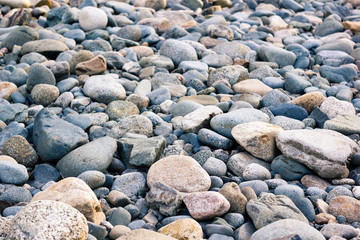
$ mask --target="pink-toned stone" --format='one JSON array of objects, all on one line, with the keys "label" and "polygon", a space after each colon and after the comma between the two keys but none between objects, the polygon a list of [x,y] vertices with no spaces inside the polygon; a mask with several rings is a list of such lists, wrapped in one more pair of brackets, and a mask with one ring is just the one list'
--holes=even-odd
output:
[{"label": "pink-toned stone", "polygon": [[153,52],[152,48],[145,46],[133,46],[135,47],[131,47],[132,51],[136,53],[139,57],[139,59],[143,58],[144,57],[148,57],[154,55],[154,50]]},{"label": "pink-toned stone", "polygon": [[200,192],[192,193],[186,196],[183,200],[191,215],[194,219],[199,220],[204,220],[211,219],[215,217],[220,216],[228,212],[230,208],[230,204],[228,200],[221,194],[217,192],[212,192],[208,191],[206,192]]},{"label": "pink-toned stone", "polygon": [[99,55],[88,61],[82,62],[77,64],[75,68],[75,73],[78,75],[89,75],[89,76],[101,74],[106,71],[106,62],[105,58],[101,55]]},{"label": "pink-toned stone", "polygon": [[8,82],[0,82],[0,98],[3,98],[9,101],[10,101],[11,97],[11,94],[16,91],[17,91],[17,87],[14,83]]},{"label": "pink-toned stone", "polygon": [[348,223],[359,222],[360,220],[360,213],[359,215],[360,209],[360,201],[354,198],[347,196],[338,196],[333,198],[330,202],[329,207],[329,212],[336,217],[340,215],[344,216],[347,220]]}]

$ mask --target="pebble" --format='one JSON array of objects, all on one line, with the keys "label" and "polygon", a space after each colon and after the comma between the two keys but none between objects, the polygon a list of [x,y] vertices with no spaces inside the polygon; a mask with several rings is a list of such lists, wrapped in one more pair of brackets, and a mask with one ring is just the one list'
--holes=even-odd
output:
[{"label": "pebble", "polygon": [[85,7],[80,10],[78,18],[79,18],[79,23],[82,29],[87,32],[92,30],[99,29],[104,29],[106,26],[108,22],[108,18],[105,12],[100,9],[93,7],[88,6],[90,7]]}]

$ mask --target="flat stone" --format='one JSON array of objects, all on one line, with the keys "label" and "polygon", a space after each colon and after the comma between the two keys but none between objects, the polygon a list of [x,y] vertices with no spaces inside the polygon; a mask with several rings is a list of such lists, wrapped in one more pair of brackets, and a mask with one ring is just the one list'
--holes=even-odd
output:
[{"label": "flat stone", "polygon": [[226,213],[230,208],[230,204],[226,198],[221,194],[216,192],[212,192],[208,191],[209,192],[197,192],[191,193],[185,196],[183,200],[192,217],[197,220],[204,220],[211,219],[217,216],[220,216]]},{"label": "flat stone", "polygon": [[[215,84],[219,81],[226,81],[232,86],[240,81],[245,80],[249,78],[249,74],[247,69],[245,67],[237,65],[233,65],[231,66],[225,66],[217,69],[211,72],[210,73],[207,83],[208,86],[215,86]],[[236,88],[237,89],[241,90],[241,86]],[[247,83],[249,82],[244,82]]]},{"label": "flat stone", "polygon": [[232,171],[235,175],[242,177],[243,177],[243,173],[246,168],[249,164],[256,163],[264,167],[269,170],[270,170],[270,164],[264,161],[257,158],[246,152],[242,152],[231,156],[232,157],[228,160],[227,165],[228,169]]},{"label": "flat stone", "polygon": [[7,5],[13,8],[29,8],[31,5],[31,1],[29,0],[1,0],[0,3],[2,5]]},{"label": "flat stone", "polygon": [[281,127],[271,124],[258,121],[252,122],[244,123],[237,125],[232,129],[231,133],[237,143],[243,147],[254,156],[269,162],[277,155],[277,150],[275,140],[275,138],[279,132],[284,131]]},{"label": "flat stone", "polygon": [[246,206],[246,210],[253,222],[255,227],[258,229],[265,227],[265,226],[277,221],[280,219],[295,219],[308,224],[308,220],[306,218],[303,214],[288,197],[281,195],[266,194],[257,199],[251,199]]},{"label": "flat stone", "polygon": [[88,75],[90,76],[95,75],[99,75],[105,72],[107,68],[106,61],[106,59],[101,55],[99,55],[94,58],[90,60],[79,63],[76,65],[75,70],[76,75]]},{"label": "flat stone", "polygon": [[167,236],[173,237],[177,239],[201,239],[203,236],[203,232],[201,227],[199,223],[196,221],[192,219],[179,219],[159,229],[158,232]]},{"label": "flat stone", "polygon": [[93,170],[104,172],[108,168],[111,163],[114,154],[117,148],[116,140],[112,138],[108,137],[102,137],[104,138],[99,138],[76,149],[72,151],[65,156],[58,162],[56,166],[60,171],[64,177],[76,177],[82,173],[86,171]]},{"label": "flat stone", "polygon": [[185,115],[182,121],[182,126],[184,131],[187,132],[192,132],[197,133],[200,129],[208,126],[210,122],[210,119],[215,116],[223,113],[223,111],[219,108],[215,106],[205,106],[197,109],[192,112]]},{"label": "flat stone", "polygon": [[132,115],[138,115],[140,112],[138,108],[134,103],[126,101],[117,100],[109,103],[105,111],[108,115],[110,120],[113,120],[122,119]]},{"label": "flat stone", "polygon": [[309,239],[325,240],[325,237],[318,231],[314,228],[307,224],[301,221],[292,219],[283,219],[272,223],[262,228],[257,231],[251,236],[250,240],[260,240],[267,236],[267,239],[271,240],[286,239],[296,238],[305,239]]},{"label": "flat stone", "polygon": [[305,175],[311,173],[310,169],[307,168],[307,167],[300,163],[284,156],[285,155],[278,155],[271,163],[271,170],[275,173],[280,174],[283,179],[288,181],[299,180]]},{"label": "flat stone", "polygon": [[15,216],[11,225],[7,238],[12,239],[37,239],[46,238],[61,239],[68,238],[80,240],[86,240],[88,233],[88,227],[86,219],[83,214],[82,214],[74,208],[67,204],[60,202],[45,200],[40,201],[35,201],[22,208]]},{"label": "flat stone", "polygon": [[[173,188],[181,192],[186,192],[207,191],[210,187],[211,183],[210,176],[206,172],[193,158],[185,156],[177,155],[173,155],[161,159],[155,163],[151,166],[148,172],[147,179],[147,184],[149,185],[150,189],[155,182],[160,182]],[[190,181],[193,184],[189,184]]]},{"label": "flat stone", "polygon": [[94,193],[88,185],[83,181],[77,178],[69,177],[71,178],[66,178],[60,181],[43,191],[38,193],[31,199],[31,203],[41,200],[50,200],[65,203],[75,208],[85,216],[87,220],[92,222],[98,224],[105,220],[105,216],[101,208],[100,203]]},{"label": "flat stone", "polygon": [[69,48],[63,43],[59,41],[52,39],[43,39],[41,40],[31,41],[24,44],[21,49],[21,54],[24,55],[28,53],[35,52],[42,54],[48,57],[54,57],[58,56],[61,52],[65,52],[69,50]]},{"label": "flat stone", "polygon": [[360,117],[359,117],[355,115],[337,115],[336,117],[326,121],[324,124],[324,129],[327,129],[336,131],[341,133],[345,135],[358,134],[360,133]]},{"label": "flat stone", "polygon": [[323,102],[325,101],[325,97],[324,96],[321,92],[317,91],[314,92],[308,93],[307,93],[295,99],[290,101],[289,103],[295,104],[300,106],[306,109],[308,113],[311,113],[314,108],[316,107],[320,107]]},{"label": "flat stone", "polygon": [[233,88],[236,93],[255,93],[261,95],[259,96],[263,96],[267,93],[273,90],[273,89],[266,85],[264,83],[257,79],[247,79],[249,80],[244,80],[237,83],[233,85]]},{"label": "flat stone", "polygon": [[34,63],[36,64],[31,65],[29,72],[29,77],[26,83],[27,85],[27,89],[30,91],[32,91],[33,87],[37,85],[38,84],[45,84],[54,85],[56,84],[56,80],[54,74],[47,68],[43,65],[38,63]]},{"label": "flat stone", "polygon": [[353,141],[341,134],[334,131],[322,129],[312,130],[307,130],[303,129],[301,130],[287,130],[279,133],[276,138],[276,142],[278,147],[283,154],[288,157],[307,166],[309,168],[314,171],[320,176],[324,178],[331,178],[348,177],[349,171],[346,166],[347,159],[358,150],[358,146]]},{"label": "flat stone", "polygon": [[123,193],[130,198],[133,198],[138,196],[143,195],[146,189],[146,179],[142,173],[138,172],[130,172],[116,177],[111,188],[112,190],[116,190]]},{"label": "flat stone", "polygon": [[262,60],[270,62],[274,62],[276,63],[281,67],[294,64],[296,59],[296,55],[293,53],[284,49],[276,47],[271,46],[267,46],[261,45],[257,50],[257,51],[259,55]]},{"label": "flat stone", "polygon": [[246,55],[250,50],[251,49],[247,46],[241,43],[235,42],[227,42],[223,43],[216,45],[213,49],[216,53],[221,55],[222,54],[230,57],[234,60],[235,58],[239,58],[244,59]]},{"label": "flat stone", "polygon": [[326,225],[319,231],[328,239],[334,236],[339,236],[344,238],[349,239],[357,237],[358,234],[356,229],[354,227],[342,224],[331,223]]},{"label": "flat stone", "polygon": [[354,106],[350,103],[346,101],[342,101],[337,99],[334,97],[327,97],[324,102],[321,104],[320,109],[323,112],[331,119],[336,117],[338,115],[355,115],[356,112]]},{"label": "flat stone", "polygon": [[209,95],[196,95],[192,96],[185,96],[180,98],[179,101],[181,101],[186,100],[191,101],[204,105],[215,105],[220,102],[214,97]]},{"label": "flat stone", "polygon": [[173,61],[175,65],[179,65],[182,61],[196,61],[197,59],[197,55],[193,47],[190,45],[186,43],[176,40],[172,39],[168,39],[163,43],[160,49],[160,55],[162,55],[168,57]]},{"label": "flat stone", "polygon": [[4,155],[0,155],[0,178],[2,183],[13,184],[14,184],[18,185],[23,184],[28,180],[29,176],[26,167],[22,165],[17,163],[16,160],[11,157]]},{"label": "flat stone", "polygon": [[153,135],[153,125],[151,121],[147,117],[140,115],[132,115],[125,118],[118,122],[118,124],[113,127],[108,135],[109,136],[118,139],[120,138],[127,133],[132,133],[144,135],[149,137]]}]

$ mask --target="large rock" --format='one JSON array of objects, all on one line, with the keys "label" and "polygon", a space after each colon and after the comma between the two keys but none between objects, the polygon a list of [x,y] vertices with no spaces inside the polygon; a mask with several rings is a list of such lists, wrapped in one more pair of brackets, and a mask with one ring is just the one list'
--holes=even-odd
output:
[{"label": "large rock", "polygon": [[349,171],[346,165],[348,157],[360,150],[359,147],[349,138],[337,132],[323,129],[310,130],[302,129],[300,130],[287,130],[279,133],[276,138],[277,145],[281,152],[286,156],[305,165],[309,168],[314,171],[320,176],[324,178],[337,178],[348,177]]},{"label": "large rock", "polygon": [[255,109],[248,108],[244,108],[223,114],[218,115],[212,118],[210,122],[210,126],[218,133],[227,137],[232,138],[231,132],[233,127],[234,127],[239,124],[244,123],[257,121],[268,122],[270,121],[269,116],[262,112],[262,111]]},{"label": "large rock", "polygon": [[98,102],[108,104],[113,101],[118,100],[122,100],[126,98],[126,93],[124,87],[117,81],[110,76],[104,75],[97,75],[91,77],[87,79],[85,84],[84,85],[83,90],[85,94],[86,95]]},{"label": "large rock", "polygon": [[137,229],[136,230],[132,230],[132,231],[127,233],[116,239],[117,240],[137,240],[141,239],[152,240],[176,240],[176,238],[175,238],[158,233],[150,230],[142,229]]},{"label": "large rock", "polygon": [[258,199],[251,199],[246,206],[246,210],[252,221],[257,229],[263,228],[267,225],[277,221],[281,219],[293,219],[301,221],[308,224],[308,220],[303,214],[295,205],[290,198],[283,195],[264,194],[263,196]]},{"label": "large rock", "polygon": [[102,137],[104,138],[99,138],[76,149],[72,151],[61,159],[56,166],[60,171],[64,177],[76,177],[82,173],[86,171],[93,170],[104,172],[108,168],[111,163],[114,154],[117,148],[116,140],[112,138],[108,137]]},{"label": "large rock", "polygon": [[274,62],[278,64],[281,67],[294,64],[296,59],[296,55],[294,53],[281,48],[271,46],[267,46],[261,45],[257,50],[257,51],[259,55],[262,60],[270,62]]},{"label": "large rock", "polygon": [[[34,29],[27,26],[21,26],[10,32],[2,42],[2,47],[5,47],[11,51],[12,51],[14,45],[16,45],[21,46],[27,42],[32,41],[38,40],[39,39],[39,35]],[[8,2],[15,2],[10,0],[9,0]],[[1,5],[1,0],[0,3]]]},{"label": "large rock", "polygon": [[330,119],[334,118],[339,115],[355,115],[356,111],[354,107],[350,102],[339,100],[337,98],[333,97],[327,97],[323,102],[320,107],[320,110],[327,115]]},{"label": "large rock", "polygon": [[86,240],[88,233],[88,225],[85,217],[79,211],[65,203],[46,200],[34,201],[21,209],[15,216],[8,233],[7,239],[63,239]]},{"label": "large rock", "polygon": [[161,159],[155,163],[151,166],[148,172],[147,179],[147,185],[151,188],[155,182],[160,182],[173,188],[181,192],[189,192],[206,191],[210,188],[211,182],[210,177],[197,161],[192,158],[187,156],[177,155],[173,155]]},{"label": "large rock", "polygon": [[98,224],[105,220],[105,216],[101,208],[100,203],[94,193],[88,185],[83,181],[77,178],[71,178],[66,178],[58,182],[52,186],[43,191],[38,193],[32,198],[31,203],[41,200],[51,200],[67,204],[75,208],[79,211],[85,216],[87,220],[92,222]]},{"label": "large rock", "polygon": [[165,40],[160,49],[160,55],[162,55],[170,58],[174,63],[174,64],[178,66],[182,61],[196,61],[197,59],[197,55],[195,49],[190,45],[186,43],[177,40],[171,39],[167,40]]},{"label": "large rock", "polygon": [[253,122],[243,123],[238,125],[233,128],[231,133],[235,140],[244,148],[254,156],[269,162],[275,158],[278,153],[277,146],[276,148],[275,138],[279,132],[283,131],[283,129],[276,125],[268,123],[256,121],[257,122]]},{"label": "large rock", "polygon": [[267,240],[293,239],[310,240],[325,240],[325,237],[318,231],[314,228],[304,222],[292,219],[282,219],[284,220],[279,220],[268,225],[262,228],[257,231],[251,236],[250,240],[263,240],[265,235]]},{"label": "large rock", "polygon": [[139,167],[149,167],[159,159],[166,145],[166,142],[164,138],[160,136],[156,137],[143,139],[131,139],[123,138],[118,141],[118,146],[121,151],[121,156],[128,164]]},{"label": "large rock", "polygon": [[74,149],[88,142],[88,135],[79,127],[61,119],[49,110],[49,109],[45,108],[37,114],[34,122],[33,135],[33,141],[37,152],[43,161],[54,162],[65,156],[67,154]]},{"label": "large rock", "polygon": [[221,109],[216,106],[205,106],[197,109],[190,113],[189,113],[183,118],[182,123],[183,130],[186,132],[193,132],[197,133],[200,129],[208,126],[210,122],[210,119],[215,116],[224,113]]},{"label": "large rock", "polygon": [[69,49],[66,44],[63,43],[59,41],[52,39],[43,39],[41,40],[31,41],[24,44],[21,49],[21,54],[24,55],[28,53],[35,52],[45,55],[46,57],[55,58],[62,52],[68,51]]},{"label": "large rock", "polygon": [[183,200],[190,214],[194,219],[199,220],[206,220],[211,219],[215,217],[224,215],[230,208],[230,204],[228,200],[220,193],[211,191],[205,192],[197,192],[191,193],[185,196]]}]

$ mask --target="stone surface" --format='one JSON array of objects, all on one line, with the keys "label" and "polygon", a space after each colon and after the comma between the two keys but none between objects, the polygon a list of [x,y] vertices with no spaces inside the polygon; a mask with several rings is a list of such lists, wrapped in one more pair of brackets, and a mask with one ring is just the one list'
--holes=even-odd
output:
[{"label": "stone surface", "polygon": [[191,193],[185,196],[183,200],[192,217],[197,220],[204,220],[211,219],[217,216],[220,216],[226,213],[230,208],[230,204],[226,198],[221,194],[216,192],[212,192],[208,191],[209,192],[199,192]]},{"label": "stone surface", "polygon": [[85,216],[87,220],[92,222],[98,224],[105,220],[105,216],[101,208],[100,203],[94,193],[88,185],[83,181],[77,178],[65,178],[52,186],[43,191],[38,193],[31,199],[31,203],[42,200],[50,200],[65,203],[75,208]]},{"label": "stone surface", "polygon": [[355,115],[355,110],[354,106],[350,103],[346,101],[342,101],[337,99],[334,97],[327,97],[324,102],[321,104],[320,109],[323,112],[331,119],[336,117],[338,115]]},{"label": "stone surface", "polygon": [[358,134],[360,133],[360,117],[353,115],[337,115],[336,117],[326,121],[324,124],[324,129],[327,129],[336,131],[341,133],[345,135]]},{"label": "stone surface", "polygon": [[271,124],[257,121],[253,122],[244,123],[237,125],[231,131],[232,135],[237,142],[255,157],[262,159],[269,162],[277,155],[277,150],[275,140],[275,138],[279,132],[284,131],[281,127]]},{"label": "stone surface", "polygon": [[89,31],[97,29],[101,29],[105,28],[108,22],[108,19],[106,13],[100,9],[93,7],[83,7],[79,13],[79,23],[82,29],[86,31]]},{"label": "stone surface", "polygon": [[150,230],[142,229],[131,230],[133,231],[127,233],[116,239],[119,240],[135,240],[139,239],[156,240],[176,240],[176,238],[175,238],[158,233]]},{"label": "stone surface", "polygon": [[263,96],[267,93],[273,90],[273,89],[266,85],[264,83],[257,79],[248,79],[239,82],[233,85],[233,88],[236,93],[255,93],[261,95],[259,96]]},{"label": "stone surface", "polygon": [[68,239],[86,240],[88,233],[88,227],[86,219],[79,211],[67,204],[60,202],[46,200],[34,201],[23,208],[16,214],[12,222],[7,239],[43,239],[48,238],[59,239],[70,238]]},{"label": "stone surface", "polygon": [[75,66],[75,73],[78,75],[88,75],[90,76],[95,75],[99,75],[105,72],[107,68],[106,65],[106,59],[101,55],[99,55],[94,58],[90,60],[79,63]]},{"label": "stone surface", "polygon": [[8,82],[0,82],[0,98],[4,98],[6,100],[10,101],[11,97],[11,94],[17,91],[18,88],[17,87],[14,83]]},{"label": "stone surface", "polygon": [[236,183],[232,182],[233,183],[228,183],[224,185],[220,190],[219,188],[219,193],[223,195],[229,202],[230,203],[230,207],[229,211],[231,212],[243,214],[245,213],[245,208],[247,203],[247,199],[242,193],[239,186]]},{"label": "stone surface", "polygon": [[201,239],[203,236],[203,232],[201,227],[199,223],[194,220],[190,219],[179,219],[159,229],[158,232],[167,236],[173,237],[177,239]]},{"label": "stone surface", "polygon": [[223,113],[223,111],[219,108],[215,106],[205,106],[197,109],[192,112],[185,115],[182,121],[182,126],[184,131],[187,132],[192,132],[197,133],[200,129],[205,127],[209,125],[211,118],[215,116]]},{"label": "stone surface", "polygon": [[336,217],[340,215],[344,216],[346,219],[346,221],[350,223],[357,222],[360,220],[358,215],[356,214],[358,211],[360,207],[360,201],[354,198],[347,196],[337,196],[333,198],[332,199],[329,205],[329,212]]},{"label": "stone surface", "polygon": [[82,173],[86,171],[93,170],[104,172],[108,168],[111,163],[114,154],[117,148],[116,140],[112,138],[108,137],[102,137],[104,138],[99,138],[76,149],[72,151],[65,156],[58,162],[56,166],[64,177],[76,177]]},{"label": "stone surface", "polygon": [[5,142],[1,148],[1,152],[4,154],[14,158],[18,163],[23,165],[27,167],[32,167],[36,165],[39,161],[39,159],[35,150],[34,149],[25,138],[19,135],[16,135],[11,137],[7,140]]},{"label": "stone surface", "polygon": [[147,179],[147,185],[151,188],[155,182],[160,182],[173,188],[181,192],[189,192],[206,191],[210,188],[211,182],[210,177],[193,158],[185,156],[177,155],[162,158],[151,166],[148,172]]},{"label": "stone surface", "polygon": [[308,220],[306,218],[303,214],[288,197],[281,195],[265,194],[258,199],[254,199],[250,200],[246,206],[246,210],[248,214],[251,218],[256,228],[260,229],[268,225],[281,219],[294,219],[308,224]]},{"label": "stone surface", "polygon": [[320,176],[324,178],[331,178],[348,177],[349,171],[346,166],[347,157],[348,158],[358,150],[358,146],[353,141],[341,134],[330,130],[318,129],[320,130],[289,130],[281,132],[277,135],[276,140],[277,146],[284,155],[297,161],[303,164],[315,172]]},{"label": "stone surface", "polygon": [[46,84],[38,84],[34,86],[31,92],[31,96],[35,103],[41,105],[42,105],[45,107],[51,104],[52,103],[59,97],[60,93],[57,87],[52,85]]}]

